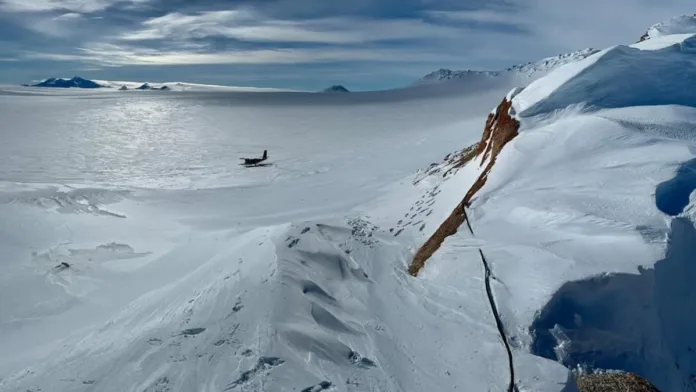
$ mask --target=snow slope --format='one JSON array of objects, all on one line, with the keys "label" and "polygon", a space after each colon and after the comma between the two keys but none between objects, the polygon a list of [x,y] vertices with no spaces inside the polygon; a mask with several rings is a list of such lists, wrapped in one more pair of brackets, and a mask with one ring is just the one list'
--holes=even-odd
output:
[{"label": "snow slope", "polygon": [[[437,189],[457,185],[438,174],[425,175],[415,186],[415,171],[439,159],[456,144],[470,145],[478,136],[483,115],[510,86],[506,84],[454,84],[447,86],[421,86],[388,92],[325,95],[312,93],[118,94],[0,95],[13,128],[3,134],[0,198],[0,244],[4,257],[0,265],[0,351],[16,354],[0,357],[0,390],[113,391],[319,391],[499,390],[508,386],[506,355],[483,291],[482,270],[474,266],[464,286],[457,290],[412,279],[405,273],[411,250],[437,223],[438,216],[450,206]],[[528,379],[538,378],[539,390],[559,391],[570,380],[567,368],[530,355]],[[272,166],[250,169],[239,166],[238,156],[260,151],[268,147]],[[432,213],[421,222],[404,227],[404,214],[425,203]],[[40,106],[44,116],[28,116]]]},{"label": "snow slope", "polygon": [[[461,266],[481,261],[461,249],[479,248],[491,268],[494,296],[517,367],[529,352],[560,362],[571,368],[626,370],[644,376],[663,391],[696,391],[692,375],[696,372],[693,335],[689,332],[696,325],[693,284],[694,225],[693,192],[696,188],[693,174],[696,134],[696,94],[682,82],[696,79],[695,34],[661,36],[636,45],[612,47],[579,62],[564,66],[505,99],[512,102],[508,115],[520,123],[519,134],[502,148],[482,188],[475,193],[466,211],[469,225],[446,239],[439,250],[430,258],[419,276],[425,281],[449,279],[455,287],[470,273]],[[451,179],[462,183],[464,189],[472,188],[492,157],[478,156]]]}]

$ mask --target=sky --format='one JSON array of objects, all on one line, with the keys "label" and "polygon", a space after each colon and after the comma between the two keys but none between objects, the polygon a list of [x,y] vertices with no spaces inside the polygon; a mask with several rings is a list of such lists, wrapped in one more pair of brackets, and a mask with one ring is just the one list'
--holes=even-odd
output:
[{"label": "sky", "polygon": [[441,68],[457,69],[495,70],[589,47],[602,48],[613,45],[633,43],[653,24],[674,16],[696,13],[696,4],[690,0],[284,0],[0,0],[0,84],[14,84],[55,77],[79,76],[94,79],[164,82],[177,81],[214,84],[318,90],[334,84],[342,84],[352,90],[382,89],[408,85],[426,74]]}]

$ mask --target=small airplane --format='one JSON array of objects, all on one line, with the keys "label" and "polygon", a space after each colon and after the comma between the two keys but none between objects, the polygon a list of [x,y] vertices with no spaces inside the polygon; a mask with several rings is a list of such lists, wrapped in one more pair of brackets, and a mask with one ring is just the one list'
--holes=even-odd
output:
[{"label": "small airplane", "polygon": [[239,158],[244,161],[243,165],[248,166],[256,166],[260,164],[262,162],[268,159],[267,150],[264,150],[263,157],[261,158]]}]

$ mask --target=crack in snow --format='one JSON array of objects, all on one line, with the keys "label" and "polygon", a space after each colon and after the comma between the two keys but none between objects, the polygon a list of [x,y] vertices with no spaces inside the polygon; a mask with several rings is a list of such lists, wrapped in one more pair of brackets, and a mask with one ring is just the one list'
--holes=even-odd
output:
[{"label": "crack in snow", "polygon": [[485,270],[485,286],[486,292],[496,324],[497,328],[506,350],[508,358],[510,381],[508,392],[518,391],[515,384],[514,361],[512,351],[505,332],[503,323],[496,305],[495,298],[491,286],[490,281],[492,274],[489,263],[487,261],[481,249],[478,250]]}]

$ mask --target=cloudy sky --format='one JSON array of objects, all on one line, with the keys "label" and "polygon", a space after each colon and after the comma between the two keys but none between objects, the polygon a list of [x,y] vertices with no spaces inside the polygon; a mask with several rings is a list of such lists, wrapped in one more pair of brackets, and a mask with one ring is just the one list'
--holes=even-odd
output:
[{"label": "cloudy sky", "polygon": [[315,90],[334,84],[343,84],[352,89],[378,89],[404,85],[438,68],[467,69],[497,69],[587,47],[604,47],[619,43],[633,43],[651,24],[673,16],[696,12],[694,0],[229,0],[0,0],[0,83],[21,83],[53,76],[68,77],[76,75],[97,79],[149,81],[178,81],[247,86],[269,86]]}]

